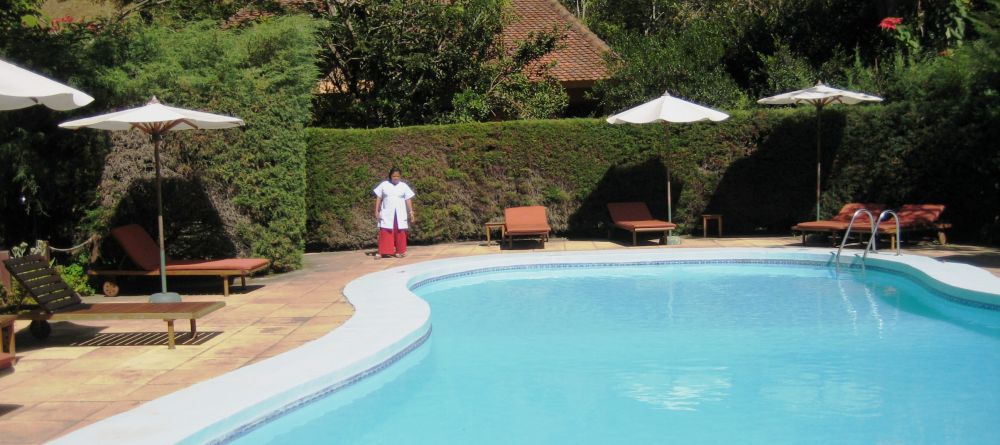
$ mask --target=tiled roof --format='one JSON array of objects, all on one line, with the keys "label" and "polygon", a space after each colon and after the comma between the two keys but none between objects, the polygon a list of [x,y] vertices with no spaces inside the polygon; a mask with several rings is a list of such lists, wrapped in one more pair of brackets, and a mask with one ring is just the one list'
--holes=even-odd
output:
[{"label": "tiled roof", "polygon": [[514,41],[526,39],[529,32],[551,31],[555,27],[566,30],[565,37],[559,41],[559,49],[543,57],[538,63],[545,64],[555,61],[555,66],[549,71],[556,79],[565,84],[581,83],[586,84],[609,77],[607,69],[603,60],[603,55],[612,51],[607,44],[588,29],[556,0],[511,0],[515,19],[504,29],[503,36],[505,43],[512,46]]}]

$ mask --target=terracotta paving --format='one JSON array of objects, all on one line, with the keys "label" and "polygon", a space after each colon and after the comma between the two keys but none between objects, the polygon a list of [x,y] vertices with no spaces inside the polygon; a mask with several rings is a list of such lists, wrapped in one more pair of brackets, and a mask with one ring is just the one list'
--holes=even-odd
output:
[{"label": "terracotta paving", "polygon": [[[50,440],[153,399],[232,370],[288,351],[335,329],[354,314],[341,292],[347,283],[364,274],[412,262],[449,257],[537,250],[537,244],[527,241],[510,250],[479,242],[469,242],[411,247],[408,258],[374,260],[370,251],[337,252],[306,255],[304,269],[286,274],[250,279],[246,290],[237,289],[228,297],[181,292],[191,301],[225,301],[227,306],[197,322],[205,341],[192,345],[181,345],[169,351],[162,336],[156,345],[142,339],[164,333],[164,323],[152,320],[54,323],[51,337],[44,343],[33,338],[26,328],[28,322],[18,322],[17,349],[19,360],[14,370],[0,371],[0,444],[36,444]],[[984,267],[1000,277],[1000,249],[960,245],[924,245],[905,248],[907,252]],[[798,237],[748,237],[706,238],[684,238],[682,247],[767,247],[800,246]],[[624,238],[611,241],[554,239],[545,245],[545,251],[627,248]],[[101,334],[122,345],[89,345]],[[144,301],[143,295],[117,297],[113,302]],[[214,283],[196,288],[199,293],[218,285]],[[663,248],[652,242],[637,248]],[[187,330],[187,323],[177,323],[179,331]],[[104,297],[90,297],[86,299],[108,302]],[[124,286],[123,294],[131,293]]]}]

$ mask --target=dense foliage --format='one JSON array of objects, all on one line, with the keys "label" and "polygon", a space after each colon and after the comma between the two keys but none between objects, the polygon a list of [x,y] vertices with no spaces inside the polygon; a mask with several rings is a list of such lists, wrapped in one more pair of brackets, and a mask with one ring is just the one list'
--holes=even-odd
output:
[{"label": "dense foliage", "polygon": [[[15,137],[4,138],[2,170],[4,212],[34,231],[41,229],[47,238],[63,245],[120,224],[138,222],[155,234],[155,210],[149,137],[139,133],[69,132],[55,126],[75,115],[93,115],[118,107],[140,105],[154,95],[166,104],[239,116],[248,124],[240,130],[171,133],[164,140],[164,199],[168,253],[179,258],[246,254],[270,258],[277,269],[297,268],[301,260],[305,215],[304,127],[311,119],[312,93],[318,74],[313,63],[317,47],[312,37],[316,22],[305,16],[286,16],[238,29],[224,30],[214,21],[175,23],[79,24],[56,31],[41,28],[34,37],[52,52],[30,51],[28,45],[11,45],[3,55],[22,61],[28,68],[78,64],[72,75],[52,75],[87,90],[97,98],[93,105],[71,113],[56,113],[40,107],[4,113],[2,129]],[[3,227],[8,245],[36,235],[13,226]],[[116,245],[106,242],[104,255],[114,261]]]},{"label": "dense foliage", "polygon": [[[661,125],[611,126],[600,120],[584,119],[490,123],[369,130],[310,130],[308,243],[314,248],[355,248],[373,244],[376,235],[371,217],[371,189],[392,165],[397,165],[416,192],[420,218],[411,235],[418,242],[437,242],[480,237],[483,223],[502,216],[502,208],[520,205],[547,205],[550,221],[557,234],[604,235],[606,202],[638,199],[647,202],[655,214],[665,218],[666,167],[673,171],[674,218],[683,233],[698,227],[698,215],[707,212],[726,214],[727,230],[737,233],[787,233],[796,222],[812,219],[815,152],[801,149],[815,144],[815,111],[808,109],[761,112],[736,112],[731,119],[719,124],[670,125],[666,130]],[[1000,155],[987,138],[992,134],[988,122],[944,117],[932,118],[905,104],[882,107],[838,108],[824,112],[824,213],[830,217],[847,201],[882,202],[894,207],[906,203],[944,202],[958,238],[997,241],[1000,189],[975,186],[995,183],[1000,175]],[[942,143],[952,125],[967,130],[949,144]]]},{"label": "dense foliage", "polygon": [[[304,128],[310,118],[311,93],[317,74],[311,62],[316,49],[312,39],[313,20],[300,16],[287,16],[233,32],[222,30],[214,22],[197,22],[178,29],[165,26],[146,27],[136,33],[126,61],[102,71],[101,77],[123,103],[140,103],[153,94],[166,103],[242,117],[247,125],[239,130],[173,133],[164,139],[164,161],[167,179],[164,192],[165,211],[174,252],[179,256],[250,254],[270,258],[277,269],[297,268],[300,262],[304,224]],[[123,178],[140,179],[127,173],[136,165],[112,154],[112,159],[122,160],[104,172],[103,206],[96,222],[114,224],[141,221],[151,228],[156,210],[147,199],[151,190],[149,181],[133,183],[130,189],[122,189]]]},{"label": "dense foliage", "polygon": [[564,4],[612,46],[619,56],[612,61],[612,78],[600,85],[595,92],[607,112],[614,112],[669,89],[676,95],[720,107],[746,108],[752,102],[747,100],[814,85],[818,80],[840,87],[887,95],[892,88],[893,76],[939,57],[947,57],[975,34],[968,25],[972,11],[988,9],[981,3],[968,0],[879,1],[855,0],[771,0],[748,2],[740,0],[562,0]]},{"label": "dense foliage", "polygon": [[[566,95],[555,81],[531,82],[523,69],[543,55],[553,50],[563,30],[556,29],[533,36],[511,48],[501,38],[502,26],[510,20],[503,0],[462,0],[446,2],[435,0],[343,0],[306,3],[306,8],[326,25],[318,32],[322,48],[318,65],[325,75],[324,94],[317,97],[317,122],[325,126],[344,127],[394,126],[502,118],[557,117],[566,106]],[[538,77],[546,79],[545,66],[539,66]]]}]

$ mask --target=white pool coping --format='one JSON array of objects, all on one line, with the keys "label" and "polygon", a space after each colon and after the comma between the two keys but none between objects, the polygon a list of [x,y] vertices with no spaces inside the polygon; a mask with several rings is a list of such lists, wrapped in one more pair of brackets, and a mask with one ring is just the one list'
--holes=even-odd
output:
[{"label": "white pool coping", "polygon": [[[379,370],[421,343],[431,332],[429,305],[410,291],[412,285],[441,276],[484,269],[559,264],[571,265],[676,261],[681,262],[797,262],[834,264],[835,250],[811,248],[665,248],[627,250],[538,252],[451,258],[400,266],[360,277],[345,286],[344,293],[356,311],[345,324],[320,338],[288,352],[213,378],[146,403],[136,408],[92,424],[50,442],[56,444],[126,443],[133,444],[197,444],[218,442]],[[928,257],[911,255],[897,256],[881,253],[868,256],[866,266],[905,273],[933,289],[971,304],[1000,308],[1000,278],[982,269],[963,264],[943,262]],[[861,254],[852,252],[840,258],[841,267],[860,266]]]}]

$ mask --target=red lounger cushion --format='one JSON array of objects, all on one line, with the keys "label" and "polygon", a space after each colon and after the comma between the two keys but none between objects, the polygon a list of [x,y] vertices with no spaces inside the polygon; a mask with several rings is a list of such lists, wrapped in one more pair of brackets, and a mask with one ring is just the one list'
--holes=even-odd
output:
[{"label": "red lounger cushion", "polygon": [[908,204],[902,206],[897,214],[900,220],[901,225],[912,226],[930,226],[938,222],[941,214],[944,210],[945,206],[940,204]]},{"label": "red lounger cushion", "polygon": [[657,229],[672,230],[676,228],[676,225],[670,222],[659,220],[653,218],[644,202],[616,202],[614,203],[608,203],[607,207],[612,220],[616,226],[629,230],[642,229]]},{"label": "red lounger cushion", "polygon": [[529,206],[527,207],[515,207],[505,209],[505,222],[507,235],[515,235],[547,234],[552,230],[547,222],[546,209],[544,206]]},{"label": "red lounger cushion", "polygon": [[[121,245],[131,260],[139,267],[148,271],[157,271],[159,267],[159,248],[157,244],[143,228],[136,224],[125,225],[111,230],[112,235]],[[166,266],[167,271],[204,270],[240,271],[246,273],[267,265],[269,260],[261,258],[243,258],[196,260],[172,260],[168,258]]]},{"label": "red lounger cushion", "polygon": [[135,223],[112,229],[111,234],[120,244],[134,264],[142,269],[151,271],[159,268],[159,249],[157,244],[143,228]]},{"label": "red lounger cushion", "polygon": [[659,220],[643,220],[639,221],[623,221],[614,223],[616,226],[630,230],[655,229],[672,230],[676,228],[675,224]]},{"label": "red lounger cushion", "polygon": [[[897,213],[900,227],[906,229],[917,229],[932,228],[939,222],[940,216],[946,207],[941,204],[907,204],[900,207]],[[890,216],[880,224],[879,231],[885,231],[894,232],[896,227],[895,221]]]},{"label": "red lounger cushion", "polygon": [[[880,212],[884,209],[885,205],[878,203],[846,203],[841,209],[831,220],[849,223],[851,219],[856,211],[863,208],[868,210],[870,212],[877,218]],[[864,221],[870,223],[866,214],[861,213],[855,223]]]},{"label": "red lounger cushion", "polygon": [[[877,218],[878,214],[883,210],[885,204],[873,203],[846,203],[840,210],[837,215],[828,220],[801,222],[794,226],[792,230],[811,231],[842,231],[846,230],[855,212],[860,209],[864,208],[868,210]],[[861,213],[855,221],[855,227],[864,226],[870,227],[872,223],[867,214]]]}]

